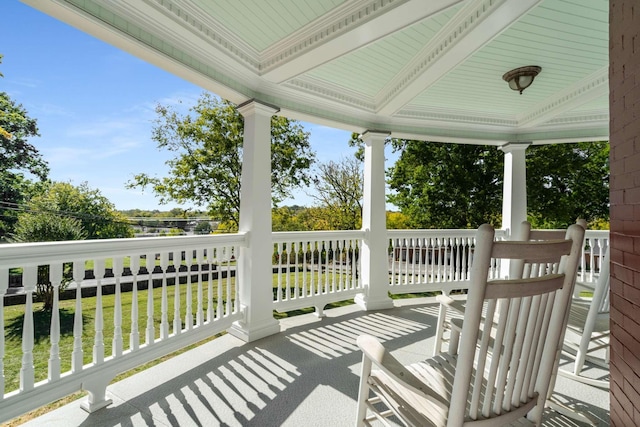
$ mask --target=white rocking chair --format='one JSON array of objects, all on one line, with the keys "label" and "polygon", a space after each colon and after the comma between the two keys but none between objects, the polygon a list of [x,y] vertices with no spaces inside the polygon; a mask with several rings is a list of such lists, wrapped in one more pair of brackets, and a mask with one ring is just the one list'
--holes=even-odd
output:
[{"label": "white rocking chair", "polygon": [[[567,318],[565,314],[570,303],[585,229],[576,225],[569,227],[566,240],[535,242],[512,241],[494,242],[494,229],[486,224],[478,229],[469,291],[460,330],[453,324],[452,335],[461,335],[459,340],[452,338],[449,354],[439,354],[423,362],[402,366],[374,337],[364,335],[358,338],[358,345],[364,351],[358,401],[357,426],[367,426],[377,419],[388,425],[387,418],[394,416],[407,426],[495,426],[518,421],[539,426],[554,371],[554,366]],[[503,280],[488,280],[491,258],[509,259],[531,264],[558,263],[557,273],[546,269],[538,277]],[[459,348],[451,344],[460,341]]]},{"label": "white rocking chair", "polygon": [[[436,299],[440,302],[439,313],[436,328],[436,335],[434,349],[434,355],[441,353],[443,348],[443,344],[448,340],[445,336],[445,332],[449,327],[451,320],[447,321],[447,317],[453,315],[453,322],[456,322],[455,317],[461,318],[464,314],[464,309],[466,296],[461,296],[460,299],[455,299],[447,295],[438,295]],[[511,240],[516,241],[540,241],[564,239],[566,235],[566,230],[534,230],[528,221],[523,221],[519,229],[514,232]],[[537,273],[537,269],[523,263],[511,262],[509,270],[509,277],[534,277]],[[585,220],[579,219],[575,222],[586,229],[587,224]],[[557,266],[548,266],[551,268],[557,268]],[[455,347],[455,341],[452,346]]]},{"label": "white rocking chair", "polygon": [[601,262],[598,280],[593,288],[583,284],[576,284],[577,288],[586,289],[592,293],[592,298],[575,298],[571,307],[565,340],[565,353],[574,360],[572,372],[561,368],[558,373],[563,376],[591,385],[607,389],[609,388],[609,381],[589,377],[584,374],[585,360],[604,369],[609,369],[609,335],[610,329],[609,316],[610,262],[609,252],[607,249]]}]

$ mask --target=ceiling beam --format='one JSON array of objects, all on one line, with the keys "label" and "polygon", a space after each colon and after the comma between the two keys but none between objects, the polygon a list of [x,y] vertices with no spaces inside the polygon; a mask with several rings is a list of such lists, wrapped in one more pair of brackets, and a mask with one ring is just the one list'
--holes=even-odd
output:
[{"label": "ceiling beam", "polygon": [[452,18],[450,22],[433,38],[424,47],[380,93],[376,98],[377,110],[379,114],[392,115],[401,109],[413,99],[506,29],[542,0],[519,0],[515,1],[501,0],[472,0]]},{"label": "ceiling beam", "polygon": [[347,2],[342,6],[289,36],[281,42],[266,50],[262,55],[262,78],[275,83],[281,83],[374,42],[442,11],[462,1],[463,0],[431,0],[427,2],[423,0],[369,1]]}]

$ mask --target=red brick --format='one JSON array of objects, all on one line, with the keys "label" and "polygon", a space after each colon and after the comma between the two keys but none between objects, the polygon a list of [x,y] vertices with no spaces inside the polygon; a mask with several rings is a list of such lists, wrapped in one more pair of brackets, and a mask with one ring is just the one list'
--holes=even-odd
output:
[{"label": "red brick", "polygon": [[[623,252],[623,263],[629,271],[640,271],[640,254],[636,253],[628,252]],[[633,282],[633,278],[632,278],[630,283]]]},{"label": "red brick", "polygon": [[[611,268],[611,276],[616,278],[626,284],[631,284],[633,280],[633,272],[634,271],[623,265],[620,265],[616,263],[612,263]],[[623,262],[625,254],[623,251]]]}]

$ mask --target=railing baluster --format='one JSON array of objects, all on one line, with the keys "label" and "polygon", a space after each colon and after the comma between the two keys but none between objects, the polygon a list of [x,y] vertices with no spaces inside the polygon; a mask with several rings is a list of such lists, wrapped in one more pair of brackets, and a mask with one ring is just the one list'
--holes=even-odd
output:
[{"label": "railing baluster", "polygon": [[295,290],[295,297],[298,298],[305,295],[302,294],[299,264],[300,242],[297,241],[293,243],[293,247],[294,251],[293,250],[294,273],[295,278],[294,282]]},{"label": "railing baluster", "polygon": [[132,293],[131,320],[130,345],[130,349],[134,351],[138,350],[140,342],[139,331],[139,324],[138,320],[139,314],[139,310],[138,277],[140,265],[140,259],[139,255],[133,255],[129,257],[130,261],[130,269],[132,273]]},{"label": "railing baluster", "polygon": [[104,360],[103,313],[102,294],[102,282],[105,272],[105,263],[103,259],[96,259],[94,262],[94,275],[96,282],[96,298],[95,319],[94,323],[95,329],[93,352],[93,362],[96,364],[102,364]]},{"label": "railing baluster", "polygon": [[233,297],[235,293],[233,291],[231,277],[231,268],[230,268],[232,253],[232,248],[228,246],[225,247],[226,257],[226,288],[227,300],[226,315],[229,315],[233,313],[237,307],[234,306],[233,301]]},{"label": "railing baluster", "polygon": [[[173,328],[173,333],[177,335],[181,333],[182,328],[181,309],[180,280],[180,276],[179,271],[181,267],[181,260],[183,252],[179,251],[177,252],[173,252],[173,264],[175,273],[174,274],[174,305]],[[179,258],[176,262],[176,255],[179,254]],[[188,271],[188,275],[190,275],[190,271]],[[186,252],[184,252],[186,259]]]},{"label": "railing baluster", "polygon": [[73,261],[73,278],[75,283],[76,289],[74,324],[73,332],[74,340],[72,355],[72,372],[75,373],[82,371],[83,367],[83,353],[82,342],[83,326],[82,303],[82,292],[81,288],[84,275],[85,265],[83,260],[77,259]]},{"label": "railing baluster", "polygon": [[146,256],[146,267],[148,274],[147,311],[146,334],[146,345],[152,345],[155,341],[154,311],[153,280],[152,275],[155,268],[155,253],[148,253]]},{"label": "railing baluster", "polygon": [[292,296],[291,295],[291,283],[290,268],[291,246],[291,242],[286,242],[286,251],[285,274],[285,285],[286,283],[285,296],[286,300],[291,300]]},{"label": "railing baluster", "polygon": [[114,318],[114,334],[112,346],[112,354],[115,358],[122,356],[123,348],[122,317],[122,307],[121,284],[121,279],[123,272],[123,258],[118,256],[112,259],[112,271],[114,276],[115,282]]},{"label": "railing baluster", "polygon": [[[61,373],[60,349],[59,345],[60,339],[60,327],[59,304],[59,291],[61,282],[63,279],[63,264],[59,263],[54,263],[50,265],[50,275],[49,279],[52,285],[53,291],[53,300],[51,316],[50,333],[50,341],[51,345],[49,354],[48,367],[48,380],[52,381],[59,380]],[[0,292],[0,299],[2,299],[2,292]]]},{"label": "railing baluster", "polygon": [[20,373],[20,392],[32,390],[34,386],[34,365],[33,358],[34,336],[34,325],[32,300],[37,280],[37,266],[31,266],[23,268],[23,284],[26,295],[26,300],[22,334],[22,359]]},{"label": "railing baluster", "polygon": [[160,253],[160,265],[162,272],[161,304],[161,314],[160,335],[160,339],[164,340],[168,337],[169,333],[168,310],[167,280],[167,273],[169,252],[164,251]]},{"label": "railing baluster", "polygon": [[[215,282],[217,290],[217,318],[219,319],[223,317],[224,315],[223,282],[222,283],[223,255],[221,252],[225,249],[223,248],[215,248],[215,264],[219,270],[217,273],[217,278]],[[213,283],[213,279],[212,277],[210,283]]]},{"label": "railing baluster", "polygon": [[302,254],[302,263],[303,274],[302,279],[303,283],[302,288],[303,286],[302,294],[303,298],[308,296],[307,269],[307,258],[309,247],[309,243],[310,242],[306,241],[301,242]]},{"label": "railing baluster", "polygon": [[5,353],[5,335],[4,312],[4,297],[7,291],[9,283],[9,268],[0,268],[0,401],[4,400],[5,388],[4,361]]},{"label": "railing baluster", "polygon": [[[196,252],[196,262],[198,263],[198,267],[195,269],[198,273],[198,300],[196,308],[196,324],[201,327],[204,323],[204,304],[202,292],[202,275],[204,263],[204,253],[205,249],[198,249]],[[209,297],[207,303],[207,316],[211,316],[211,312],[213,311],[213,302],[211,298],[211,292],[209,292]],[[211,282],[211,264],[209,264],[209,269],[207,270],[209,273],[209,282]],[[212,321],[209,317],[207,320]],[[207,251],[211,251],[211,249],[207,249]]]},{"label": "railing baluster", "polygon": [[[193,255],[193,251],[187,250],[185,253],[185,263],[187,268],[186,299],[185,326],[185,328],[187,331],[192,329],[194,320],[193,314],[192,287],[192,275]],[[199,268],[199,262],[197,262],[196,269],[199,278],[200,275]],[[180,315],[178,311],[178,316]]]}]

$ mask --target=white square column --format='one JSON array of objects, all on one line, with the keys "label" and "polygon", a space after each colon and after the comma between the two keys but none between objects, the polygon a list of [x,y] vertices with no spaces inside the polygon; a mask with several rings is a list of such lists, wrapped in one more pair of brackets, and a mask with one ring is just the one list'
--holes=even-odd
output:
[{"label": "white square column", "polygon": [[248,247],[241,248],[238,260],[238,276],[241,306],[245,313],[245,319],[239,322],[235,322],[229,332],[235,336],[248,342],[280,332],[279,322],[273,316],[272,266],[271,261],[273,250],[272,238],[271,199],[271,117],[279,110],[275,108],[252,100],[237,107],[239,111],[244,117],[244,129],[239,226],[239,231],[248,233]]},{"label": "white square column", "polygon": [[527,220],[527,200],[526,177],[526,150],[530,145],[530,143],[509,143],[499,148],[505,153],[504,162],[503,193],[502,222],[502,229],[509,230],[509,234],[512,235],[518,230],[522,222]]},{"label": "white square column", "polygon": [[365,144],[364,155],[364,180],[362,228],[366,233],[360,252],[361,268],[361,282],[365,289],[365,293],[356,295],[355,302],[365,310],[393,308],[393,302],[388,295],[389,288],[388,243],[386,224],[385,171],[384,144],[388,133],[368,131],[362,135]]}]

